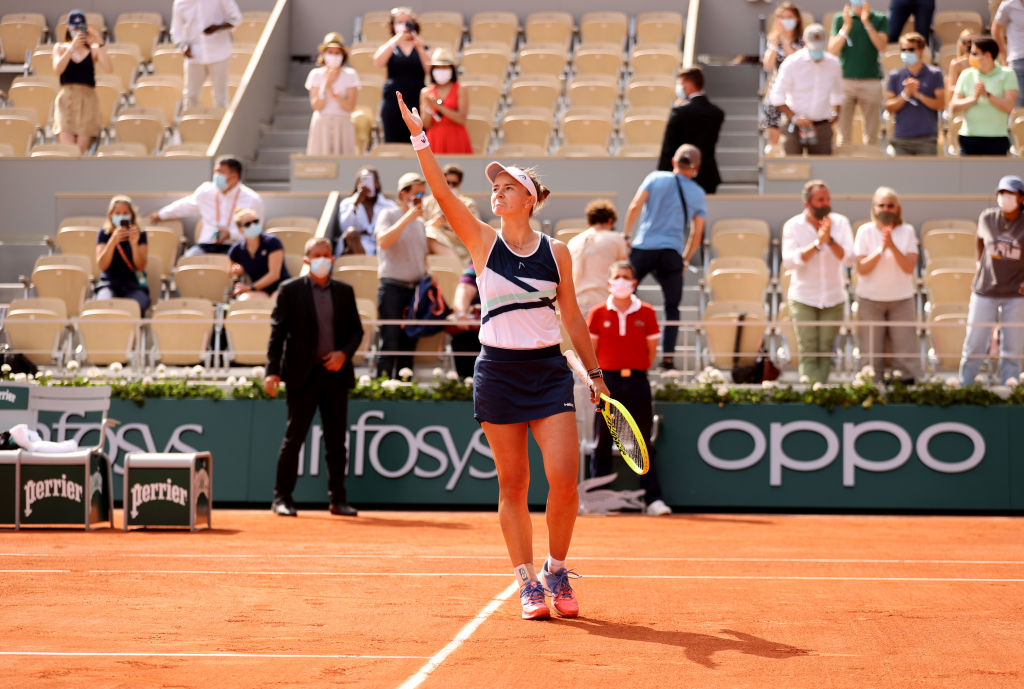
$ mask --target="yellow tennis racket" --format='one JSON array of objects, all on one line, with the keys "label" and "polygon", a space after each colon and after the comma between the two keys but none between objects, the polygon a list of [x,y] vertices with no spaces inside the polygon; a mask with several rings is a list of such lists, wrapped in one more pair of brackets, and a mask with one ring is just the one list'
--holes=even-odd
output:
[{"label": "yellow tennis racket", "polygon": [[[625,407],[618,401],[601,393],[600,398],[602,403],[598,408],[622,457],[633,471],[641,475],[646,474],[649,469],[649,456],[645,441],[634,419]],[[567,350],[564,354],[570,366],[581,380],[593,391],[593,383],[579,357],[571,350]]]}]

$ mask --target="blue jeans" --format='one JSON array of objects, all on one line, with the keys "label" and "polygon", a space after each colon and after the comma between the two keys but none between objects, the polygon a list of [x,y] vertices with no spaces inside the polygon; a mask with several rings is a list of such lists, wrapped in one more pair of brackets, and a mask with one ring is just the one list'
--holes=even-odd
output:
[{"label": "blue jeans", "polygon": [[1016,104],[1017,107],[1024,107],[1024,58],[1010,62],[1010,66],[1016,74],[1018,85],[1018,92]]},{"label": "blue jeans", "polygon": [[[634,277],[639,282],[651,272],[662,289],[664,314],[667,321],[678,321],[680,317],[680,308],[683,286],[683,259],[681,254],[673,249],[642,249],[633,247],[629,259],[634,268]],[[662,354],[666,362],[671,362],[674,355],[678,332],[678,325],[664,325],[662,332]]]},{"label": "blue jeans", "polygon": [[1001,331],[999,363],[999,379],[1004,385],[1009,378],[1017,378],[1021,372],[1021,358],[1024,351],[1024,297],[987,297],[972,293],[970,297],[967,332],[963,346],[959,377],[964,385],[972,384],[988,351],[992,328],[990,324],[998,321],[1002,324]]},{"label": "blue jeans", "polygon": [[900,34],[904,25],[911,14],[915,16],[914,30],[925,38],[926,43],[930,38],[932,20],[935,8],[935,0],[892,0],[889,9],[889,43],[898,42]]}]

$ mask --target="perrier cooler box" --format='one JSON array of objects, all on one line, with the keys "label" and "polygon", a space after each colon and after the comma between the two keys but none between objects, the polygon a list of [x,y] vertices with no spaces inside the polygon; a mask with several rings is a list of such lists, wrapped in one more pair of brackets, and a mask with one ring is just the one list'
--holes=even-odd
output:
[{"label": "perrier cooler box", "polygon": [[189,453],[133,453],[125,454],[123,492],[124,530],[134,527],[186,527],[195,531],[197,521],[205,521],[207,529],[211,526],[212,497],[212,459],[209,452]]},{"label": "perrier cooler box", "polygon": [[80,450],[66,453],[46,454],[22,451],[19,459],[18,474],[19,494],[17,522],[19,526],[83,524],[87,530],[96,522],[108,522],[113,526],[112,472],[109,460],[103,453],[95,450]]}]

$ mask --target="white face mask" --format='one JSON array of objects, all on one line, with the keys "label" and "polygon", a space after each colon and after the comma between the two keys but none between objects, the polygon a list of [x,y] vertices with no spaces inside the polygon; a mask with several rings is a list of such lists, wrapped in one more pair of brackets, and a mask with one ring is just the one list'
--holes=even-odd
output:
[{"label": "white face mask", "polygon": [[687,95],[684,88],[681,84],[676,84],[675,89],[676,97],[681,100],[687,100]]},{"label": "white face mask", "polygon": [[634,288],[633,281],[625,278],[616,278],[610,281],[609,290],[613,297],[620,298],[625,298],[633,294]]},{"label": "white face mask", "polygon": [[453,74],[453,70],[450,68],[437,68],[432,71],[432,77],[436,84],[443,85],[447,84],[451,81]]},{"label": "white face mask", "polygon": [[1005,213],[1012,212],[1018,208],[1020,204],[1016,194],[1007,192],[1002,192],[997,195],[997,204],[1001,211]]},{"label": "white face mask", "polygon": [[332,68],[337,68],[341,66],[342,62],[342,56],[338,54],[330,54],[328,53],[323,55],[324,59],[325,65]]},{"label": "white face mask", "polygon": [[327,277],[330,273],[332,265],[332,259],[324,257],[318,257],[310,260],[310,272],[315,276],[319,278]]}]

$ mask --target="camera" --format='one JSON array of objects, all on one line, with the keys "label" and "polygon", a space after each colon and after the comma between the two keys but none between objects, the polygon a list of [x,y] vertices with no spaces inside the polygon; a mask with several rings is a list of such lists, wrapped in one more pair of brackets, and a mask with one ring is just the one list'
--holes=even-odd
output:
[{"label": "camera", "polygon": [[131,224],[131,220],[125,219],[126,220],[121,220],[120,225],[120,227],[125,228],[130,228]]},{"label": "camera", "polygon": [[417,23],[409,21],[411,22],[405,22],[405,26],[408,31],[413,34],[418,33],[419,27]]}]

